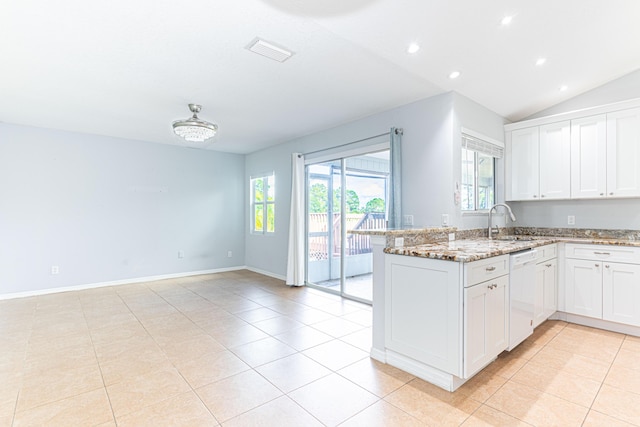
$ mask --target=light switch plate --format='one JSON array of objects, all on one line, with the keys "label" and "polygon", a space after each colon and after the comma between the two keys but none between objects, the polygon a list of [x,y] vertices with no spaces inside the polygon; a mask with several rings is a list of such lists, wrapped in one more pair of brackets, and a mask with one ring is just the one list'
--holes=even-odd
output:
[{"label": "light switch plate", "polygon": [[575,225],[575,216],[573,215],[569,215],[568,218],[568,225]]}]

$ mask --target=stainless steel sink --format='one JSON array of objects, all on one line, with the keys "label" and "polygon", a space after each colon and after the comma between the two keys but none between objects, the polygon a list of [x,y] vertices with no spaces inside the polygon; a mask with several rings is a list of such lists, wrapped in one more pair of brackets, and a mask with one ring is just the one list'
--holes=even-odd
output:
[{"label": "stainless steel sink", "polygon": [[500,237],[495,237],[494,240],[503,241],[513,242],[520,241],[526,242],[527,241],[532,241],[537,240],[537,238],[533,236],[498,236]]}]

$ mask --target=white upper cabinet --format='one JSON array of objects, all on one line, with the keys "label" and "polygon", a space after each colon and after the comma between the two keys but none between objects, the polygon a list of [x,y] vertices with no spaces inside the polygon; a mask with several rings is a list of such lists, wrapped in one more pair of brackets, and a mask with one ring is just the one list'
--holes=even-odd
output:
[{"label": "white upper cabinet", "polygon": [[597,198],[606,196],[606,172],[607,168],[606,155],[606,115],[602,114],[571,121],[571,198]]},{"label": "white upper cabinet", "polygon": [[640,197],[640,98],[633,100],[524,121],[505,125],[506,148],[505,173],[506,200],[586,199]]},{"label": "white upper cabinet", "polygon": [[507,200],[566,199],[570,197],[570,121],[564,121],[547,125],[514,130],[507,138]]},{"label": "white upper cabinet", "polygon": [[533,200],[538,198],[539,194],[539,163],[538,161],[539,127],[528,128],[515,130],[507,138],[507,155],[508,159],[507,164],[508,171],[507,172],[507,186],[507,200]]},{"label": "white upper cabinet", "polygon": [[640,108],[636,108],[607,114],[607,181],[606,192],[609,197],[640,197]]},{"label": "white upper cabinet", "polygon": [[539,186],[541,199],[568,199],[571,194],[570,180],[571,130],[569,121],[540,126],[539,135]]}]

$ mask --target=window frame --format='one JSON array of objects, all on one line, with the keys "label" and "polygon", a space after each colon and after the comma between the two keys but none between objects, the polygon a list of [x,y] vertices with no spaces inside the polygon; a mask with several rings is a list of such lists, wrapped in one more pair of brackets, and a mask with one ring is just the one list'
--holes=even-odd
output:
[{"label": "window frame", "polygon": [[[496,203],[497,197],[496,191],[497,179],[497,159],[504,157],[504,143],[468,129],[461,128],[461,162],[460,186],[457,189],[459,196],[461,214],[487,213],[491,206]],[[492,200],[485,202],[487,207],[478,210],[481,192],[479,184],[480,180],[479,156],[491,159],[492,181],[492,187],[484,186],[483,189],[491,188]],[[473,186],[473,209],[465,209],[466,205],[462,203],[462,193],[469,184]],[[465,173],[468,165],[465,161],[470,156],[465,156],[465,150],[473,154],[473,183],[464,182]]]},{"label": "window frame", "polygon": [[[493,197],[486,208],[479,209],[481,189],[479,183],[479,155],[485,154],[478,151],[463,147],[460,150],[466,150],[473,153],[473,182],[470,184],[474,190],[472,194],[469,195],[473,197],[473,209],[465,209],[465,206],[462,202],[463,198],[461,196],[461,212],[465,214],[472,213],[479,213],[488,212],[490,206],[495,205],[496,187],[496,160],[494,157],[485,155],[485,158],[490,158],[492,163],[492,178],[493,184],[490,192]],[[466,183],[461,180],[460,192],[465,192]],[[482,187],[482,189],[491,188],[489,187]],[[463,175],[464,173],[464,165],[463,167]]]},{"label": "window frame", "polygon": [[[275,232],[275,206],[276,202],[275,185],[275,172],[269,172],[256,175],[250,176],[249,182],[250,186],[250,233],[256,235],[273,235]],[[255,181],[262,180],[263,184],[262,195],[262,200],[257,200],[256,187]],[[261,208],[262,216],[262,230],[256,228],[256,221],[257,223],[256,212],[257,208]],[[270,230],[269,212],[272,212],[272,229]],[[269,195],[270,189],[272,193],[271,198]]]}]

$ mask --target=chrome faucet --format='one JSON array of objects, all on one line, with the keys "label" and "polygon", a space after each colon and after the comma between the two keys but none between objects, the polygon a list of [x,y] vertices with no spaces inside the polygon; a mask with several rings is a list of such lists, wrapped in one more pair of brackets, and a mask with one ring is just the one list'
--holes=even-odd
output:
[{"label": "chrome faucet", "polygon": [[[488,237],[489,239],[493,239],[492,219],[492,213],[495,208],[496,212],[498,206],[502,206],[506,208],[507,209],[511,219],[514,223],[516,220],[516,218],[511,209],[507,204],[501,203],[499,203],[494,205],[489,209],[488,224]],[[499,233],[499,228],[496,224],[496,228],[495,233]]]}]

